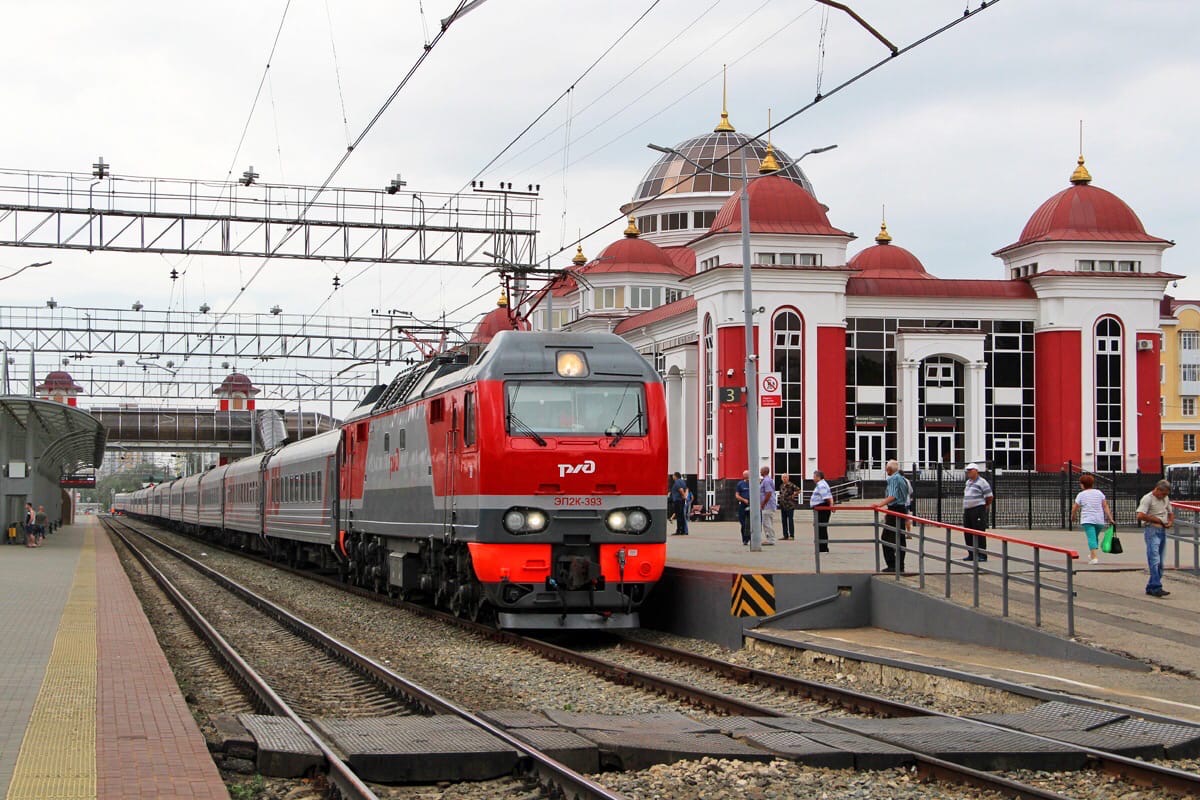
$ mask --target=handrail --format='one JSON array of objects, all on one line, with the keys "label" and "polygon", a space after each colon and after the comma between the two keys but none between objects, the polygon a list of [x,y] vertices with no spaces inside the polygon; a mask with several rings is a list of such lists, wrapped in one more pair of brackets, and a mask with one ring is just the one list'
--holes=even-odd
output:
[{"label": "handrail", "polygon": [[[875,553],[876,571],[880,569],[880,552],[890,564],[888,569],[898,581],[905,572],[893,566],[891,555],[914,554],[917,560],[917,575],[920,588],[925,589],[927,573],[926,560],[942,564],[937,569],[944,577],[946,599],[952,596],[952,577],[956,551],[966,551],[970,565],[974,608],[980,606],[980,575],[999,577],[1003,617],[1009,616],[1009,584],[1022,584],[1032,587],[1035,625],[1042,625],[1042,595],[1044,591],[1056,592],[1065,596],[1068,636],[1074,637],[1074,561],[1079,558],[1078,550],[965,527],[892,510],[882,505],[857,506],[836,504],[832,510],[869,512],[874,516],[867,524],[874,529],[871,539],[839,539],[842,543],[872,543]],[[988,539],[999,543],[999,571],[982,565],[976,546],[952,542],[953,531],[981,537],[986,541],[980,547],[986,553]],[[821,573],[820,555],[821,527],[828,539],[831,528],[856,526],[858,522],[820,522],[814,509],[814,557],[816,573]],[[1032,550],[1031,558],[1009,553],[1012,546],[1027,547]],[[1065,585],[1042,579],[1046,572],[1063,574]],[[1059,566],[1042,557],[1047,552],[1064,557],[1065,565]],[[1010,569],[1013,564],[1032,568],[1032,576]],[[884,540],[883,532],[893,530],[900,534],[891,541]],[[929,526],[945,532],[936,538],[925,532]],[[915,539],[915,546],[908,542],[909,538]]]},{"label": "handrail", "polygon": [[[1180,515],[1176,515],[1174,528],[1166,530],[1166,537],[1174,543],[1174,560],[1176,569],[1181,569],[1180,545],[1191,545],[1193,550],[1192,571],[1200,573],[1200,517],[1195,516],[1200,514],[1200,503],[1178,501],[1170,502],[1172,509],[1185,512],[1191,512],[1191,518]],[[1185,528],[1190,531],[1190,535],[1182,532]]]},{"label": "handrail", "polygon": [[1027,540],[987,531],[980,531],[944,522],[916,516],[890,510],[884,505],[870,507],[858,507],[836,506],[835,508],[851,510],[865,510],[885,512],[889,515],[915,522],[927,524],[954,531],[1010,543],[1017,544],[1067,555],[1073,559],[1079,559],[1078,550]]},{"label": "handrail", "polygon": [[1200,503],[1189,502],[1185,501],[1171,501],[1170,503],[1171,507],[1184,510],[1196,512],[1200,512]]}]

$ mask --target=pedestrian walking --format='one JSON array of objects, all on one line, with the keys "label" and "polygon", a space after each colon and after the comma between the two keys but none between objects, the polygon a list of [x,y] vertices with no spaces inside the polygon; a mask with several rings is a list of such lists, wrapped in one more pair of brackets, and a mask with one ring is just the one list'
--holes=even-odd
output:
[{"label": "pedestrian walking", "polygon": [[834,502],[833,495],[822,470],[814,470],[812,477],[815,485],[809,499],[810,505],[814,512],[814,517],[819,552],[828,552],[828,525]]},{"label": "pedestrian walking", "polygon": [[760,510],[762,521],[763,545],[775,545],[774,513],[778,508],[777,494],[774,482],[770,475],[770,468],[764,465],[760,470]]},{"label": "pedestrian walking", "polygon": [[795,540],[794,525],[794,514],[800,503],[800,488],[796,483],[792,482],[789,475],[785,473],[780,473],[780,483],[778,489],[778,502],[781,518],[781,538],[785,540]]},{"label": "pedestrian walking", "polygon": [[[906,549],[906,521],[901,517],[889,515],[881,536],[886,567],[883,572],[904,572],[904,565]],[[898,462],[893,458],[884,466],[887,477],[886,488],[888,495],[883,501],[888,510],[897,514],[906,514],[909,500],[908,482],[900,472]]]},{"label": "pedestrian walking", "polygon": [[1072,520],[1078,518],[1085,533],[1090,554],[1089,564],[1095,565],[1099,563],[1100,537],[1106,523],[1116,525],[1104,493],[1094,488],[1095,478],[1092,474],[1082,474],[1079,480],[1081,490],[1075,498],[1071,513]]},{"label": "pedestrian walking", "polygon": [[1145,591],[1147,595],[1160,598],[1167,597],[1171,593],[1162,588],[1162,568],[1165,554],[1166,529],[1173,527],[1174,515],[1168,496],[1172,485],[1167,480],[1159,480],[1151,492],[1142,497],[1137,508],[1137,520],[1144,525],[1144,534],[1149,572],[1149,579]]},{"label": "pedestrian walking", "polygon": [[978,534],[964,533],[965,543],[970,550],[963,560],[968,561],[986,561],[988,557],[986,539],[982,534],[987,528],[988,509],[995,499],[989,483],[980,476],[978,466],[970,462],[966,467],[966,482],[964,487],[963,516],[963,528],[980,532]]},{"label": "pedestrian walking", "polygon": [[735,487],[735,497],[737,504],[737,511],[743,545],[750,545],[750,529],[749,522],[750,494],[749,471],[745,470],[741,481]]},{"label": "pedestrian walking", "polygon": [[23,517],[23,527],[26,539],[26,547],[35,547],[39,546],[36,542],[36,513],[31,503],[26,502]]},{"label": "pedestrian walking", "polygon": [[48,520],[48,516],[45,511],[44,506],[39,505],[35,516],[36,538],[38,544],[41,544],[45,537]]},{"label": "pedestrian walking", "polygon": [[673,508],[675,508],[676,528],[674,535],[688,535],[689,530],[688,525],[690,509],[688,484],[678,471],[673,474],[674,480],[672,487],[672,491],[674,499]]}]

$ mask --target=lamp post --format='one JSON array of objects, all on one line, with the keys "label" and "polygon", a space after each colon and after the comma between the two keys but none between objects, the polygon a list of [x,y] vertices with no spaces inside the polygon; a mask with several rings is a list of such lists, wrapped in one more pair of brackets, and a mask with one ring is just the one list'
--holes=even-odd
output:
[{"label": "lamp post", "polygon": [[[759,418],[757,372],[756,368],[757,356],[754,350],[752,280],[749,197],[748,190],[751,181],[763,176],[749,177],[746,170],[746,156],[742,154],[740,176],[716,172],[710,166],[703,165],[674,149],[649,143],[649,149],[678,156],[701,171],[728,178],[740,177],[741,232],[745,339],[746,420],[747,454],[751,505],[759,494],[753,488],[759,486]],[[751,535],[750,550],[757,553],[762,547],[762,516],[751,506],[749,518]],[[809,150],[791,162],[768,174],[780,171],[796,164],[809,155],[826,152],[838,146],[830,145]]]}]

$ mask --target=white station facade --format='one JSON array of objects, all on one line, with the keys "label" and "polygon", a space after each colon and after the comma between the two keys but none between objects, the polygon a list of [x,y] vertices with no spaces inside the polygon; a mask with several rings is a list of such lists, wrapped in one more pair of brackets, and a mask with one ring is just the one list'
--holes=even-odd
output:
[{"label": "white station facade", "polygon": [[[793,475],[877,477],[889,457],[916,469],[978,461],[993,469],[1057,472],[1065,466],[1116,473],[1160,470],[1160,306],[1167,284],[1178,277],[1163,270],[1163,253],[1173,242],[1148,234],[1134,211],[1114,194],[1094,185],[1081,156],[1066,188],[1038,206],[1013,242],[993,252],[1003,266],[985,279],[938,279],[882,225],[872,244],[856,248],[854,235],[834,226],[806,176],[785,153],[736,132],[724,113],[715,131],[682,142],[674,151],[728,176],[748,172],[757,370],[780,373],[783,394],[779,407],[759,410],[762,464]],[[542,293],[531,319],[534,328],[616,332],[640,350],[666,380],[671,469],[699,479],[708,503],[726,501],[747,466],[740,181],[698,170],[672,152],[651,166],[623,211],[631,216],[625,235],[589,261],[579,250],[572,270]]]}]

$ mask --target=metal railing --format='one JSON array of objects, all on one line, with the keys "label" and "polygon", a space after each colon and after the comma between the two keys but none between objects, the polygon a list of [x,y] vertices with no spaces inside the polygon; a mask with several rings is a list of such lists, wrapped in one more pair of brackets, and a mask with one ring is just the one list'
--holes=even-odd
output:
[{"label": "metal railing", "polygon": [[1184,502],[1172,502],[1171,507],[1175,510],[1176,514],[1174,526],[1166,531],[1167,538],[1174,543],[1174,565],[1176,569],[1187,569],[1180,564],[1180,551],[1181,545],[1191,545],[1193,554],[1191,570],[1200,574],[1200,503]]},{"label": "metal railing", "polygon": [[[1064,595],[1066,603],[1068,636],[1075,636],[1074,603],[1074,561],[1079,558],[1076,550],[1017,538],[990,531],[981,532],[957,525],[893,511],[881,506],[839,506],[834,507],[836,512],[854,511],[872,512],[872,520],[834,521],[838,514],[833,514],[826,525],[827,537],[831,540],[834,529],[871,526],[872,538],[838,538],[837,543],[872,544],[875,556],[875,569],[879,573],[884,547],[894,551],[897,557],[893,563],[898,563],[906,554],[917,558],[917,576],[920,588],[925,589],[928,576],[939,574],[944,575],[944,595],[951,598],[953,568],[957,552],[969,559],[974,608],[980,607],[980,582],[983,577],[999,577],[1003,617],[1009,617],[1010,588],[1013,583],[1032,587],[1035,623],[1039,628],[1042,624],[1042,596],[1045,591]],[[998,569],[972,556],[979,548],[952,541],[953,533],[969,534],[1000,545],[999,553],[989,549],[988,555],[998,555]],[[897,523],[908,526],[901,531],[908,540],[903,545],[882,541],[884,530],[894,530]],[[821,573],[820,532],[817,517],[814,511],[813,536],[816,573]],[[894,573],[897,580],[909,573],[898,569]],[[1051,562],[1054,556],[1062,557],[1062,566]],[[927,561],[938,565],[935,571],[927,570]],[[1064,576],[1065,585],[1055,581],[1056,576]],[[1200,517],[1192,522],[1200,532]],[[1200,513],[1200,505],[1192,509]]]}]

